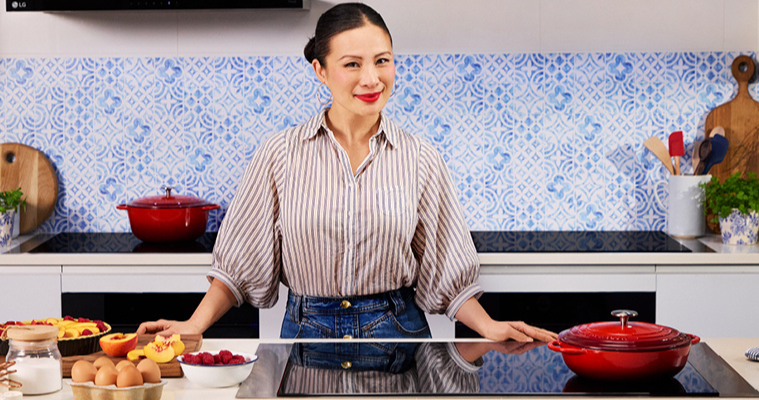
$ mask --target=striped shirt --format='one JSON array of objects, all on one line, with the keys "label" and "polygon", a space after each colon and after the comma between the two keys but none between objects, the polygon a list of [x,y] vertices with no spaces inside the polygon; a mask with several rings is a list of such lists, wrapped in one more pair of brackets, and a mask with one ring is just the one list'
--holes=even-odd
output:
[{"label": "striped shirt", "polygon": [[382,114],[378,131],[370,140],[370,152],[354,174],[348,156],[326,125],[324,110],[304,124],[284,130],[265,141],[255,152],[221,226],[213,254],[213,266],[208,278],[219,279],[231,289],[239,305],[246,301],[259,308],[269,308],[276,304],[280,280],[296,294],[323,297],[344,297],[375,294],[416,285],[416,304],[429,313],[445,313],[451,320],[465,300],[483,293],[478,283],[479,261],[450,176],[441,156],[430,144],[402,130]]}]

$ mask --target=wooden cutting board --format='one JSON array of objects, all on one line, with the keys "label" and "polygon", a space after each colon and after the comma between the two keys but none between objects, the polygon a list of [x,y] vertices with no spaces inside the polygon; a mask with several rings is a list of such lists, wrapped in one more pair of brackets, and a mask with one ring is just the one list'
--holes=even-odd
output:
[{"label": "wooden cutting board", "polygon": [[[70,356],[62,358],[63,370],[63,378],[71,378],[71,368],[75,362],[82,359],[90,361],[94,361],[102,356],[106,356],[112,360],[115,364],[127,358],[123,357],[115,357],[107,356],[104,352],[100,352],[79,356]],[[179,362],[175,358],[168,363],[158,364],[162,377],[182,377],[183,375]],[[202,335],[181,335],[181,339],[186,347],[184,353],[189,353],[199,351],[202,344]],[[143,348],[148,343],[152,342],[156,334],[138,335],[138,340],[137,349]],[[134,362],[135,366],[138,361]]]},{"label": "wooden cutting board", "polygon": [[[705,122],[705,132],[711,132],[714,127],[722,126],[729,143],[728,151],[722,163],[718,164],[711,168],[709,174],[718,178],[721,182],[731,175],[736,172],[748,172],[752,171],[759,175],[759,103],[750,96],[748,87],[749,81],[753,76],[755,71],[755,65],[752,58],[742,54],[733,61],[731,71],[738,84],[738,93],[733,99],[713,109],[708,115]],[[707,214],[707,225],[714,233],[719,233],[719,225],[709,222],[712,216]]]},{"label": "wooden cutting board", "polygon": [[19,230],[20,234],[25,234],[35,229],[52,215],[58,195],[58,180],[52,164],[44,154],[29,146],[18,143],[1,143],[0,148],[0,191],[14,190],[20,187],[26,200],[26,209],[20,209],[20,225]]}]

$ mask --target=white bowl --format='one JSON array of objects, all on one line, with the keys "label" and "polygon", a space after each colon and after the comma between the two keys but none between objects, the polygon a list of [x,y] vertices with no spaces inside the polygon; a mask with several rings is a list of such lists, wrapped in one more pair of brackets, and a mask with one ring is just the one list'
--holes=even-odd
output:
[{"label": "white bowl", "polygon": [[[176,357],[186,378],[192,382],[207,387],[227,387],[237,385],[246,379],[250,373],[254,363],[258,357],[257,355],[232,351],[233,354],[237,354],[243,356],[246,361],[240,364],[222,365],[205,365],[191,364],[184,361],[184,355]],[[204,351],[194,352],[189,354],[195,355]],[[215,356],[219,352],[207,352]]]}]

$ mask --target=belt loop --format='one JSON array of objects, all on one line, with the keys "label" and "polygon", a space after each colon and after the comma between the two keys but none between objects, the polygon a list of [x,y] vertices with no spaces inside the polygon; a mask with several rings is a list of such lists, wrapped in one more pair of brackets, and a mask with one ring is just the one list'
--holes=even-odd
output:
[{"label": "belt loop", "polygon": [[302,316],[302,297],[293,293],[292,291],[289,291],[288,296],[288,301],[287,305],[290,316],[293,323],[299,324],[301,320]]},{"label": "belt loop", "polygon": [[394,309],[394,313],[396,316],[402,314],[405,310],[405,300],[402,291],[404,289],[392,290],[394,291],[389,292],[389,296],[391,305]]}]

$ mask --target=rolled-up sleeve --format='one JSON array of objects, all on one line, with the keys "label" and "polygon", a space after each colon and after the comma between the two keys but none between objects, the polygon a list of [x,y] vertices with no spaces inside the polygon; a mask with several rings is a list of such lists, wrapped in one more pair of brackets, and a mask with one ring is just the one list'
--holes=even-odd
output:
[{"label": "rolled-up sleeve", "polygon": [[419,192],[418,223],[412,243],[412,248],[419,263],[419,278],[417,284],[417,302],[421,308],[430,313],[443,313],[453,320],[459,308],[471,297],[478,297],[484,292],[478,283],[479,271],[479,260],[460,204],[451,177],[441,156],[431,145],[423,143],[420,150],[418,190]]},{"label": "rolled-up sleeve", "polygon": [[267,140],[255,152],[246,170],[221,226],[213,252],[212,270],[208,274],[209,280],[219,279],[232,291],[237,301],[237,306],[247,302],[258,308],[270,308],[276,303],[282,268],[281,255],[281,237],[278,226],[280,203],[279,197],[286,156],[285,133],[280,133]]}]

